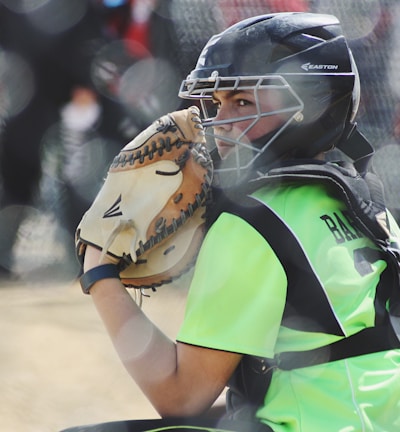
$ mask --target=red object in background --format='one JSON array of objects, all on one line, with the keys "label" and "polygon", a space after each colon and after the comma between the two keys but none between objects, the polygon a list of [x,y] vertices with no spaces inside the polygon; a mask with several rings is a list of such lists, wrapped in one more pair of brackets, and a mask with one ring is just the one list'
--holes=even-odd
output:
[{"label": "red object in background", "polygon": [[136,58],[142,58],[146,57],[150,55],[149,44],[149,27],[148,22],[144,22],[136,23],[135,22],[130,25],[125,34],[124,37],[128,51],[132,55]]},{"label": "red object in background", "polygon": [[126,42],[128,51],[136,58],[141,58],[148,57],[151,51],[150,49],[149,22],[151,15],[156,4],[156,0],[130,0],[130,22],[125,32],[123,37]]},{"label": "red object in background", "polygon": [[260,14],[260,10],[265,7],[265,13],[290,12],[305,12],[309,10],[309,0],[251,0],[253,1],[245,0],[217,0],[219,9],[221,10],[225,22],[223,27],[227,27],[248,17],[254,14],[254,10],[258,14]]},{"label": "red object in background", "polygon": [[293,11],[298,12],[307,12],[309,9],[309,0],[266,0],[265,3],[273,13],[276,12],[289,12]]}]

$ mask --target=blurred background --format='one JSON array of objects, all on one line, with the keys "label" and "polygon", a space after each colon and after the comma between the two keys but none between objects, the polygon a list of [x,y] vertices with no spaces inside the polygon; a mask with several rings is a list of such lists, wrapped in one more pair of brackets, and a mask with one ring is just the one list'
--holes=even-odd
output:
[{"label": "blurred background", "polygon": [[[397,179],[400,157],[400,6],[399,0],[19,0],[0,0],[0,288],[1,326],[5,336],[0,344],[0,426],[9,431],[53,431],[72,425],[122,418],[143,418],[154,413],[121,368],[87,297],[81,295],[76,282],[79,270],[74,251],[74,234],[77,224],[97,193],[113,157],[127,143],[159,116],[186,106],[177,96],[180,83],[194,67],[198,54],[211,35],[242,19],[253,15],[284,11],[309,11],[335,14],[340,20],[359,68],[362,94],[357,124],[377,150],[371,164],[384,181],[388,206],[400,222],[399,183]],[[145,306],[173,335],[184,307],[184,277],[181,286],[167,286],[145,301]],[[169,301],[176,313],[171,321]]]},{"label": "blurred background", "polygon": [[220,0],[0,0],[0,280],[74,281],[79,270],[74,254],[74,231],[84,212],[91,203],[102,182],[110,162],[120,149],[159,116],[183,107],[186,102],[177,98],[180,83],[193,68],[200,51],[211,35],[248,16],[277,11],[309,11],[335,14],[339,17],[359,68],[362,90],[361,105],[358,120],[360,128],[376,148],[373,166],[382,177],[386,187],[389,208],[400,218],[396,168],[399,157],[400,123],[400,51],[396,48],[400,35],[400,3],[394,0]]}]

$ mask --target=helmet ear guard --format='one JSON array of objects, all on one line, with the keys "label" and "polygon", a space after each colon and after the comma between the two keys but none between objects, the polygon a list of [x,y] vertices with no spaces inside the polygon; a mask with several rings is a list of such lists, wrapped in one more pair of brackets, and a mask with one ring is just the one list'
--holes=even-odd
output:
[{"label": "helmet ear guard", "polygon": [[[292,109],[290,120],[275,131],[274,136],[266,135],[268,139],[262,144],[254,143],[254,165],[268,164],[288,154],[298,158],[308,158],[327,151],[345,141],[352,129],[358,109],[360,94],[359,76],[355,62],[337,18],[331,15],[295,12],[270,14],[246,19],[232,26],[220,34],[212,37],[201,53],[196,67],[182,84],[179,94],[182,98],[199,99],[204,109],[204,100],[211,100],[214,90],[252,90],[256,93],[270,85],[291,96],[296,102],[288,110]],[[204,126],[214,126],[215,122],[207,114],[207,110],[203,109],[206,119]],[[241,164],[239,168],[243,171],[253,165],[246,160],[246,165]],[[258,119],[271,113],[261,112]],[[232,118],[230,122],[241,120]]]}]

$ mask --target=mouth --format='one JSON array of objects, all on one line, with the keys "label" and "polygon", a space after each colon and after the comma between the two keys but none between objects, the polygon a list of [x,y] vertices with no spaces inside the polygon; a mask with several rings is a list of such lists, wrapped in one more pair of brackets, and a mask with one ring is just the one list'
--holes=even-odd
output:
[{"label": "mouth", "polygon": [[216,141],[216,146],[218,150],[218,152],[221,158],[224,159],[234,150],[235,146],[234,144],[230,143],[228,143],[219,139],[217,140]]}]

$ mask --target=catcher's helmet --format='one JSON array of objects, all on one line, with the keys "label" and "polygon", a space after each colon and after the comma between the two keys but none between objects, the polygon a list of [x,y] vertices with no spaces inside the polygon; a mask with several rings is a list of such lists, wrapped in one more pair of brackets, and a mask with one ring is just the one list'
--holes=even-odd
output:
[{"label": "catcher's helmet", "polygon": [[[241,21],[219,34],[212,37],[201,52],[196,67],[182,83],[178,96],[188,99],[200,99],[203,110],[205,126],[214,126],[228,121],[216,121],[207,108],[214,92],[218,90],[254,90],[255,100],[259,102],[259,89],[274,88],[281,92],[286,105],[279,112],[289,113],[287,121],[277,129],[249,145],[242,140],[244,132],[235,143],[251,149],[251,156],[239,161],[233,169],[266,165],[286,155],[297,158],[312,157],[333,147],[343,138],[348,126],[353,123],[359,105],[359,77],[353,58],[337,18],[331,15],[295,12],[261,15]],[[258,112],[248,130],[261,118],[278,112],[262,112],[258,103]],[[244,119],[243,117],[229,120],[229,124]]]}]

